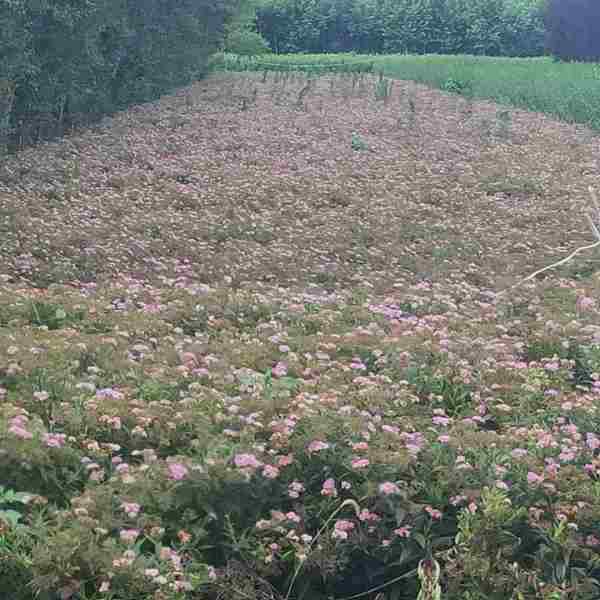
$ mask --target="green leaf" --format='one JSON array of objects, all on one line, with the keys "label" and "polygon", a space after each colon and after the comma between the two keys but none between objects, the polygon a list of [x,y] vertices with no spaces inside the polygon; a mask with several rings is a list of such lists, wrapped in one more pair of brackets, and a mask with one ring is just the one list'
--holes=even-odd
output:
[{"label": "green leaf", "polygon": [[13,492],[12,495],[12,502],[17,502],[23,504],[28,504],[29,502],[33,497],[31,494],[24,492]]},{"label": "green leaf", "polygon": [[424,550],[427,546],[427,541],[425,537],[422,533],[417,533],[412,536],[412,539]]},{"label": "green leaf", "polygon": [[389,568],[394,567],[405,566],[409,562],[419,557],[418,555],[411,551],[408,546],[403,547],[403,548],[399,558],[397,560],[385,565]]},{"label": "green leaf", "polygon": [[18,525],[22,515],[18,512],[14,510],[2,510],[0,513],[0,519],[9,525],[16,526]]},{"label": "green leaf", "polygon": [[397,525],[400,527],[406,516],[407,512],[404,508],[403,508],[399,506],[395,508],[395,517]]},{"label": "green leaf", "polygon": [[296,378],[290,377],[284,377],[279,380],[279,385],[283,386],[282,387],[291,391],[295,390],[298,385],[298,381]]}]

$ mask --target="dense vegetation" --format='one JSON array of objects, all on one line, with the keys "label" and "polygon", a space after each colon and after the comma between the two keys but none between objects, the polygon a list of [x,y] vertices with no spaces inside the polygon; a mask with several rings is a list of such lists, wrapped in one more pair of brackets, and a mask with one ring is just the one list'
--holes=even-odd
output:
[{"label": "dense vegetation", "polygon": [[42,0],[38,2],[23,0],[0,0],[0,146],[9,139],[27,142],[61,133],[68,127],[80,124],[129,105],[157,98],[161,93],[190,82],[204,72],[208,58],[222,40],[225,25],[236,14],[239,0],[103,0],[96,2],[82,2],[74,0]]},{"label": "dense vegetation", "polygon": [[375,74],[221,73],[169,97],[123,112],[79,134],[24,150],[0,163],[0,536],[0,595],[11,600],[346,600],[492,600],[596,600],[600,582],[600,279],[597,247],[503,295],[498,293],[594,238],[579,207],[598,180],[598,144],[589,132],[525,111],[514,111]]},{"label": "dense vegetation", "polygon": [[353,51],[367,53],[427,53],[526,56],[543,55],[544,42],[543,2],[534,0],[266,0],[260,7],[257,14],[257,28],[275,52],[332,52]]},{"label": "dense vegetation", "polygon": [[[426,53],[525,57],[541,55],[549,49],[557,58],[587,60],[598,58],[599,17],[597,4],[591,0],[550,1],[538,0],[207,0],[178,2],[157,0],[106,0],[84,4],[68,0],[45,0],[33,3],[22,0],[0,0],[0,148],[9,143],[14,147],[60,134],[64,131],[130,105],[156,98],[161,94],[205,74],[209,57],[217,49],[248,55],[297,52]],[[546,110],[548,102],[532,102],[526,86],[520,85],[509,93],[522,98],[516,103]],[[580,98],[567,112],[594,112]],[[425,78],[440,79],[434,67]],[[465,83],[465,77],[449,75],[444,81],[450,78]],[[473,80],[491,81],[490,77],[477,75]],[[403,70],[398,76],[411,76]]]},{"label": "dense vegetation", "polygon": [[[85,131],[2,158],[0,165],[0,597],[15,600],[593,600],[600,598],[600,207],[592,191],[598,180],[598,143],[592,130],[510,107],[519,106],[600,128],[598,65],[556,63],[547,58],[346,54],[259,55],[268,50],[253,26],[253,7],[228,0],[101,0],[97,2],[0,0],[0,128],[25,140],[50,136],[69,126],[158,95],[215,67],[213,77],[103,120]],[[530,3],[424,1],[388,4],[396,27],[382,32],[379,42],[460,52],[459,38],[435,19],[451,6],[472,10],[461,39],[467,51],[527,54],[539,40],[539,16]],[[325,45],[360,40],[351,19],[330,22],[307,3],[295,17],[302,31]],[[506,37],[508,15],[521,15],[528,36]],[[290,28],[276,43],[298,44],[303,40]],[[368,13],[361,22],[367,39],[376,28]],[[558,262],[577,246],[578,257]]]}]

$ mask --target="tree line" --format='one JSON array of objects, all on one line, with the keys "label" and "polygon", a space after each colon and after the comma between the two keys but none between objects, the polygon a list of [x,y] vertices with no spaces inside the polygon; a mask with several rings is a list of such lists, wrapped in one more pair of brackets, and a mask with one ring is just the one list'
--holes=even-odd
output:
[{"label": "tree line", "polygon": [[0,0],[0,146],[9,142],[22,144],[60,134],[68,127],[81,124],[136,103],[154,99],[167,91],[201,76],[205,72],[209,56],[221,46],[227,24],[236,17],[243,0]]},{"label": "tree line", "polygon": [[256,21],[257,29],[274,52],[343,52],[354,51],[362,53],[423,53],[522,56],[538,56],[543,54],[545,46],[544,6],[541,0],[265,0],[258,9]]},{"label": "tree line", "polygon": [[468,54],[475,55],[528,57],[549,54],[560,60],[600,61],[600,0],[263,0],[256,13],[256,30],[267,42],[272,51],[279,53],[298,52],[319,53],[323,52]]}]

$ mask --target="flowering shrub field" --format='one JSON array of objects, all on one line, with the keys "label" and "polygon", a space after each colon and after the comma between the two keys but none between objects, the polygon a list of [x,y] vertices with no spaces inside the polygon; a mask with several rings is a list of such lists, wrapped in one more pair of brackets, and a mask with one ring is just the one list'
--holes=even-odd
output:
[{"label": "flowering shrub field", "polygon": [[235,71],[258,70],[281,70],[300,69],[317,73],[328,71],[371,72],[382,71],[386,76],[415,81],[440,89],[479,99],[486,99],[527,110],[543,112],[570,123],[582,123],[597,131],[600,127],[600,100],[599,96],[600,64],[591,62],[558,62],[549,57],[519,58],[485,56],[430,54],[425,55],[407,54],[389,54],[369,55],[349,53],[329,54],[285,54],[248,57],[231,54],[217,54],[212,59],[220,68]]},{"label": "flowering shrub field", "polygon": [[364,73],[308,77],[295,73],[220,74],[155,103],[136,107],[78,135],[23,151],[0,164],[0,590],[9,600],[244,600],[472,600],[495,599],[591,600],[600,594],[600,320],[598,255],[591,251],[502,295],[497,293],[590,240],[589,227],[578,208],[598,179],[599,144],[589,131],[532,113],[499,111],[498,107],[397,80],[382,96],[382,80]]}]

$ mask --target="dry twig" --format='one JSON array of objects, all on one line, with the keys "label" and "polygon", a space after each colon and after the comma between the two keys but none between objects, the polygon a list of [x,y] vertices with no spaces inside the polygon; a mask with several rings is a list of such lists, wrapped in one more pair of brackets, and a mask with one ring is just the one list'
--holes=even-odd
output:
[{"label": "dry twig", "polygon": [[497,293],[495,297],[499,297],[546,271],[562,265],[568,262],[574,257],[584,251],[600,246],[600,203],[593,188],[588,187],[591,197],[591,202],[592,206],[587,208],[586,217],[590,224],[593,233],[597,240],[595,243],[583,246],[578,248],[565,258],[557,262],[536,271],[527,277],[510,287]]}]

